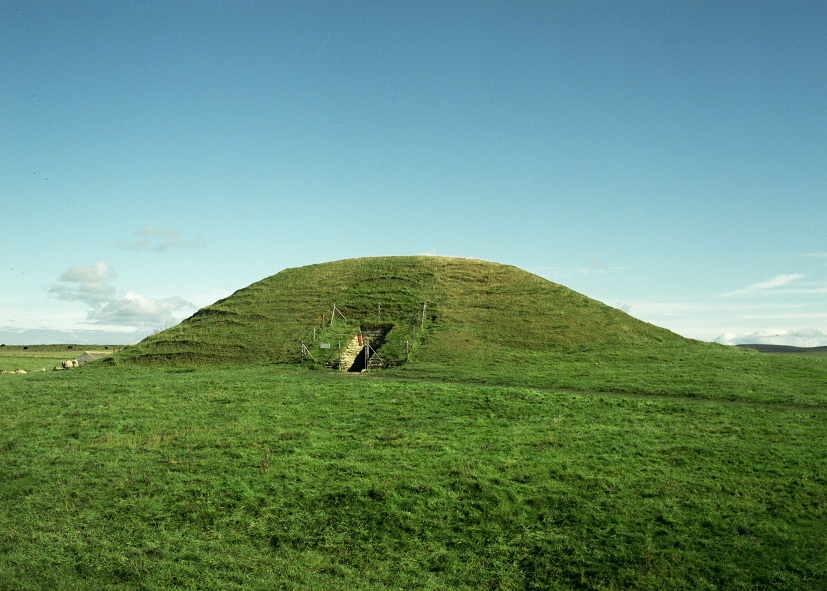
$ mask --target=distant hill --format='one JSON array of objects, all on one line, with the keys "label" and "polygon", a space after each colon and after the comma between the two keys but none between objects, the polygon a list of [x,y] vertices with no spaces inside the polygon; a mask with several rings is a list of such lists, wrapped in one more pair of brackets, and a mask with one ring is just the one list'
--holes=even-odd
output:
[{"label": "distant hill", "polygon": [[[326,340],[346,339],[365,322],[381,320],[394,323],[397,334],[385,348],[416,338],[416,359],[449,364],[503,348],[512,350],[557,351],[587,346],[613,348],[638,346],[651,343],[687,343],[681,336],[636,319],[623,312],[516,267],[472,259],[423,256],[349,259],[283,270],[202,309],[184,321],[117,354],[118,362],[159,363],[196,363],[297,362],[301,340],[312,341],[314,326],[318,336],[324,328]],[[328,326],[334,303],[339,311],[332,329]]]},{"label": "distant hill", "polygon": [[760,352],[769,353],[811,353],[827,354],[827,346],[811,347],[800,347],[780,345],[762,344],[740,344],[736,347],[752,349]]}]

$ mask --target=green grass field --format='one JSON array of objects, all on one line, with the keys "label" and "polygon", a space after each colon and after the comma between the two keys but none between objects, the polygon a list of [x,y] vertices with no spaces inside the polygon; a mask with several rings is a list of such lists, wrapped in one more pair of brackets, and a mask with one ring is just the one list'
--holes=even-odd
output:
[{"label": "green grass field", "polygon": [[[199,340],[217,348],[197,357],[197,347],[175,334],[154,336],[137,347],[71,371],[0,376],[0,391],[0,589],[826,589],[827,574],[827,364],[822,356],[776,355],[686,340],[604,309],[600,304],[554,287],[565,301],[546,308],[574,316],[584,332],[600,331],[595,338],[517,346],[513,341],[516,310],[506,328],[492,321],[488,310],[509,318],[505,305],[493,297],[462,320],[456,294],[461,282],[435,301],[410,363],[383,370],[350,375],[290,360],[288,343],[273,343],[275,361],[227,362],[226,318],[202,313]],[[220,306],[239,317],[238,331],[253,314],[230,298]],[[547,328],[557,320],[551,311],[534,322]],[[252,336],[246,348],[264,350]]]},{"label": "green grass field", "polygon": [[[165,369],[88,367],[76,371],[32,374],[1,380],[0,589],[308,588],[331,589],[467,588],[822,589],[827,573],[825,394],[770,400],[760,394],[732,399],[725,390],[701,400],[614,392],[597,393],[386,377],[382,372],[354,375],[264,365]],[[795,365],[789,373],[824,375],[824,368]],[[579,366],[561,367],[575,381]]]},{"label": "green grass field", "polygon": [[69,346],[65,345],[34,345],[30,346],[3,346],[0,350],[0,371],[12,371],[20,369],[28,372],[43,369],[47,371],[51,370],[55,367],[60,367],[62,361],[75,359],[86,351],[97,354],[109,354],[124,347],[119,346],[79,345]]}]

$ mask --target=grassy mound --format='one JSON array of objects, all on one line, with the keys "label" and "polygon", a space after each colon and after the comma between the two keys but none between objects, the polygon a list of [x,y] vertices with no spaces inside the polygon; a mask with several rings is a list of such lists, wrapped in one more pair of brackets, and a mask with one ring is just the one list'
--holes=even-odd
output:
[{"label": "grassy mound", "polygon": [[[494,359],[507,351],[560,351],[586,347],[613,348],[647,344],[685,344],[683,337],[635,319],[618,310],[515,267],[472,259],[419,256],[351,259],[288,269],[255,283],[203,309],[176,326],[148,338],[116,356],[116,362],[161,363],[203,363],[298,362],[302,339],[310,343],[315,335],[330,339],[347,338],[366,322],[380,320],[394,323],[396,334],[389,336],[387,352],[408,340],[415,341],[417,360],[444,363],[459,363],[473,359]],[[341,313],[336,315],[333,327],[328,327],[334,304]]]}]

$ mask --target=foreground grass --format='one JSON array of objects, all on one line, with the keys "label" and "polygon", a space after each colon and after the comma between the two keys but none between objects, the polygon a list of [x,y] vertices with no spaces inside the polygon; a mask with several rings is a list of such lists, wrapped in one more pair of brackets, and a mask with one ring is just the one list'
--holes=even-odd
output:
[{"label": "foreground grass", "polygon": [[[726,400],[726,389],[708,389],[704,399],[671,398],[654,394],[586,394],[550,388],[428,382],[428,363],[413,380],[386,373],[358,375],[298,371],[288,366],[146,369],[88,365],[76,371],[26,375],[0,385],[0,589],[108,589],[217,588],[226,589],[547,589],[552,588],[639,589],[823,589],[826,578],[827,460],[824,393],[810,392],[813,367],[792,367],[784,381],[792,394],[776,399],[759,390]],[[576,364],[558,368],[558,378],[578,383]],[[796,397],[796,382],[810,393]]]}]

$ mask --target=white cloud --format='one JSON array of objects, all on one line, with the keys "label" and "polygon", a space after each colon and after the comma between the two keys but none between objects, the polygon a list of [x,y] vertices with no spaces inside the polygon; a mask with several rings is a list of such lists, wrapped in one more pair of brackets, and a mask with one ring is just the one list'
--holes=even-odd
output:
[{"label": "white cloud", "polygon": [[48,291],[59,299],[70,301],[80,301],[92,308],[86,315],[85,323],[98,326],[105,325],[117,331],[119,327],[130,327],[136,330],[143,330],[149,327],[155,328],[166,325],[176,324],[179,320],[174,313],[181,310],[198,309],[194,304],[178,296],[156,299],[131,290],[121,297],[115,297],[116,288],[107,282],[117,276],[114,269],[105,262],[99,261],[91,266],[73,266],[61,275],[61,284],[53,285]]},{"label": "white cloud", "polygon": [[811,288],[789,289],[775,290],[775,293],[784,294],[827,294],[827,288],[824,287],[820,288]]},{"label": "white cloud", "polygon": [[536,267],[532,267],[525,269],[540,276],[559,283],[564,283],[570,280],[577,280],[584,275],[589,275],[615,273],[627,270],[629,267],[619,266],[610,266],[595,258],[588,262],[585,266],[579,267],[552,267],[548,266]]},{"label": "white cloud", "polygon": [[793,331],[788,331],[783,329],[771,330],[762,330],[747,334],[725,333],[716,338],[715,342],[727,345],[750,344],[763,344],[782,345],[802,347],[812,347],[827,346],[827,334],[816,328],[805,328]]},{"label": "white cloud", "polygon": [[605,264],[595,258],[590,261],[586,267],[580,270],[581,272],[586,274],[595,273],[610,273],[625,269],[625,267],[612,267]]},{"label": "white cloud", "polygon": [[746,288],[725,293],[718,297],[729,297],[762,291],[773,290],[776,288],[804,278],[804,275],[796,273],[790,274],[781,274],[765,282],[753,284]]},{"label": "white cloud", "polygon": [[133,235],[139,237],[139,239],[128,242],[122,239],[117,242],[115,246],[122,249],[135,250],[139,251],[144,250],[160,253],[175,249],[192,249],[203,248],[205,245],[201,236],[196,236],[192,241],[182,240],[180,231],[175,229],[159,230],[151,225],[134,232]]},{"label": "white cloud", "polygon": [[56,284],[49,288],[49,293],[55,294],[58,299],[72,301],[81,301],[93,307],[101,306],[112,298],[116,289],[106,281],[117,276],[115,272],[105,261],[99,261],[89,266],[73,266],[61,275],[60,281],[71,285]]},{"label": "white cloud", "polygon": [[612,269],[606,265],[602,263],[596,258],[590,261],[587,266],[587,272],[606,272]]},{"label": "white cloud", "polygon": [[103,307],[90,312],[87,319],[92,323],[109,325],[144,326],[159,326],[167,324],[174,324],[178,321],[173,312],[183,309],[196,308],[193,304],[177,296],[160,299],[156,299],[131,291],[123,296],[112,300]]}]

